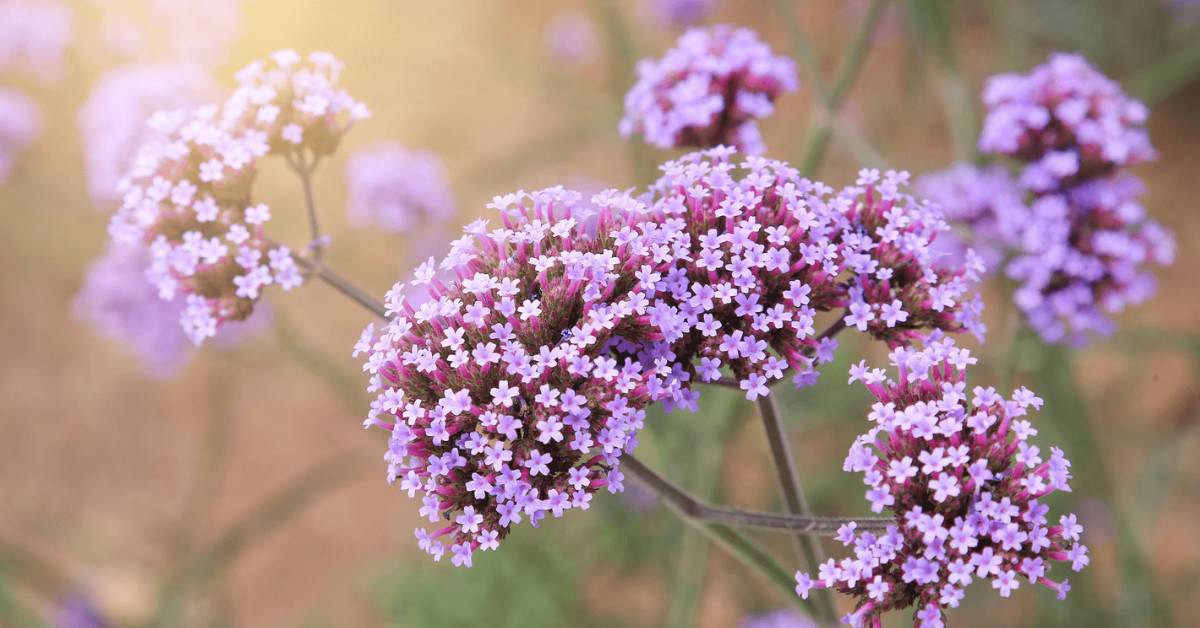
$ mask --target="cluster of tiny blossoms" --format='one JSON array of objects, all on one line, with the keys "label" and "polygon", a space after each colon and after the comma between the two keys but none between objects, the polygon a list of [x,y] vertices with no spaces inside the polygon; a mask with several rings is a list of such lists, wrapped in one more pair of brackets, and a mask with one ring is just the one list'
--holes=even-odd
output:
[{"label": "cluster of tiny blossoms", "polygon": [[0,4],[0,72],[18,72],[35,77],[45,82],[54,82],[62,77],[67,48],[73,38],[75,29],[75,16],[69,6],[56,0],[2,0]]},{"label": "cluster of tiny blossoms", "polygon": [[1016,257],[1007,269],[1009,276],[1021,282],[1015,300],[1037,332],[1047,341],[1085,342],[1087,332],[1110,333],[1113,326],[1107,315],[1146,299],[1154,290],[1154,278],[1143,266],[1152,261],[1164,266],[1174,260],[1174,243],[1169,233],[1149,218],[1137,200],[1142,185],[1121,169],[1153,158],[1155,154],[1143,126],[1148,114],[1143,104],[1125,95],[1119,85],[1093,68],[1079,55],[1057,54],[1027,75],[1002,74],[989,80],[983,97],[989,112],[978,144],[983,151],[1010,156],[1025,163],[1019,180],[1033,198],[1019,220],[1024,225],[1016,240]]},{"label": "cluster of tiny blossoms", "polygon": [[[473,551],[494,549],[522,520],[535,525],[547,515],[560,516],[569,508],[587,509],[594,491],[621,491],[620,456],[633,448],[648,404],[665,399],[686,404],[689,393],[680,384],[670,345],[681,333],[672,309],[656,296],[658,276],[688,251],[683,234],[640,219],[649,209],[630,196],[614,192],[598,194],[587,207],[575,192],[554,188],[496,198],[490,207],[502,213],[504,225],[492,228],[482,220],[469,225],[440,265],[449,283],[440,280],[432,259],[417,270],[413,282],[397,284],[385,297],[391,320],[378,334],[369,326],[355,351],[368,353],[364,369],[371,373],[369,390],[377,394],[366,423],[389,430],[389,476],[411,495],[424,494],[421,515],[447,524],[433,531],[417,529],[418,545],[438,560],[449,550],[453,564],[471,566]],[[417,308],[404,295],[414,289],[429,291],[427,300]]]},{"label": "cluster of tiny blossoms", "polygon": [[1007,171],[999,166],[981,167],[966,163],[960,163],[944,170],[923,175],[915,181],[914,190],[918,196],[939,206],[952,229],[935,240],[933,248],[945,256],[946,263],[959,264],[966,262],[967,250],[974,250],[982,259],[990,272],[1002,267],[1007,255],[1025,224],[1026,211],[1023,192]]},{"label": "cluster of tiny blossoms", "polygon": [[259,159],[269,154],[282,154],[293,163],[308,163],[333,151],[351,122],[367,115],[365,107],[335,86],[341,63],[327,53],[311,53],[306,61],[293,51],[280,51],[265,62],[256,62],[239,73],[239,86],[222,105],[158,114],[151,123],[160,135],[140,152],[128,177],[122,182],[123,202],[110,224],[109,231],[116,243],[149,245],[151,263],[147,276],[164,300],[186,299],[180,323],[195,344],[214,336],[222,323],[248,318],[266,285],[277,284],[287,291],[303,281],[290,249],[271,242],[263,231],[271,213],[267,205],[252,201],[252,187]]},{"label": "cluster of tiny blossoms", "polygon": [[936,209],[902,192],[908,173],[863,170],[856,184],[837,191],[821,183],[805,179],[785,163],[752,156],[739,163],[731,162],[732,149],[721,147],[691,154],[663,166],[664,174],[654,186],[653,208],[658,222],[685,230],[694,238],[688,260],[661,277],[661,284],[683,314],[690,332],[677,352],[690,358],[699,381],[716,381],[724,369],[732,372],[750,400],[767,394],[769,384],[791,371],[797,387],[814,383],[817,374],[813,364],[831,360],[836,344],[830,333],[817,333],[816,320],[818,313],[839,310],[831,332],[844,325],[894,346],[909,343],[931,330],[985,332],[980,317],[983,302],[972,291],[984,268],[972,252],[963,266],[941,267],[929,247],[946,226]]},{"label": "cluster of tiny blossoms", "polygon": [[18,153],[24,150],[41,133],[42,121],[41,115],[36,105],[24,92],[0,86],[0,184],[6,182],[12,170]]},{"label": "cluster of tiny blossoms", "polygon": [[751,30],[722,25],[689,30],[660,60],[642,60],[637,66],[638,81],[626,96],[624,115],[618,127],[622,135],[641,134],[649,144],[662,148],[689,146],[698,147],[733,145],[746,154],[760,154],[764,149],[756,120],[772,114],[775,99],[783,92],[795,90],[798,86],[794,64],[789,58],[775,55]]},{"label": "cluster of tiny blossoms", "polygon": [[403,233],[425,222],[443,223],[453,215],[454,204],[445,170],[437,155],[428,151],[414,151],[390,142],[360,150],[348,160],[346,168],[347,196],[347,210],[351,223],[361,226],[372,225],[392,232]]},{"label": "cluster of tiny blossoms", "polygon": [[1067,562],[1077,572],[1090,562],[1086,547],[1079,542],[1082,530],[1074,515],[1066,515],[1051,523],[1043,498],[1056,491],[1069,491],[1070,464],[1056,446],[1046,455],[1029,440],[1038,432],[1025,417],[1029,410],[1040,408],[1042,400],[1023,387],[1006,400],[992,388],[974,387],[968,395],[965,371],[976,360],[949,338],[933,338],[923,349],[897,348],[890,355],[899,377],[891,381],[883,369],[869,369],[862,362],[852,368],[850,382],[862,381],[878,400],[868,417],[875,425],[852,446],[844,464],[847,471],[863,473],[873,511],[892,510],[897,520],[883,535],[857,531],[852,523],[839,530],[838,540],[854,550],[854,556],[825,562],[816,575],[797,572],[797,592],[806,599],[811,588],[832,588],[858,598],[856,610],[842,619],[853,626],[880,626],[882,612],[918,606],[914,624],[929,628],[942,627],[946,609],[956,607],[975,578],[987,580],[1005,598],[1025,580],[1054,589],[1062,599],[1070,588],[1068,582],[1048,579],[1051,561]]},{"label": "cluster of tiny blossoms", "polygon": [[[484,220],[470,225],[440,266],[428,261],[410,284],[398,283],[385,299],[391,320],[381,332],[368,326],[355,352],[365,354],[374,401],[366,423],[390,430],[389,476],[411,494],[424,493],[422,514],[447,526],[417,532],[421,547],[439,559],[449,549],[454,564],[469,564],[474,550],[494,548],[514,524],[581,506],[600,488],[620,490],[619,457],[633,446],[648,403],[695,410],[699,394],[690,385],[732,373],[750,400],[768,393],[767,385],[794,370],[797,386],[815,380],[815,364],[832,359],[834,340],[814,329],[817,314],[838,309],[832,329],[850,327],[897,347],[935,330],[981,332],[979,299],[969,294],[982,268],[945,269],[935,265],[928,244],[945,226],[934,209],[900,192],[906,174],[864,171],[857,184],[838,191],[802,178],[784,163],[753,157],[736,164],[728,161],[734,150],[722,146],[663,165],[664,176],[640,199],[617,191],[600,192],[586,204],[579,194],[559,188],[500,197],[490,206],[503,214],[503,227],[490,230]],[[420,306],[404,295],[415,290],[427,292]]]}]

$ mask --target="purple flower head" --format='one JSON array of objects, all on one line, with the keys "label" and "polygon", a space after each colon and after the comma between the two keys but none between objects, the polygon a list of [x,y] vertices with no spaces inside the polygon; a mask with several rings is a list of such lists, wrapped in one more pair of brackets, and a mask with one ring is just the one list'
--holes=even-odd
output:
[{"label": "purple flower head", "polygon": [[764,151],[756,120],[770,116],[779,93],[795,90],[798,85],[794,63],[788,58],[774,55],[752,30],[724,25],[689,30],[660,60],[641,60],[637,66],[638,81],[625,97],[625,112],[619,127],[622,136],[641,134],[647,143],[662,148],[686,146],[703,147],[733,145],[746,154],[758,154]]},{"label": "purple flower head", "polygon": [[113,70],[102,75],[78,113],[77,122],[82,136],[89,188],[93,201],[99,206],[121,199],[119,183],[131,166],[140,148],[155,139],[147,120],[157,111],[191,107],[207,101],[218,92],[215,81],[203,68],[190,63],[161,63],[157,64],[136,64]]},{"label": "purple flower head", "polygon": [[984,332],[978,318],[981,305],[973,290],[982,268],[977,259],[962,268],[941,267],[929,245],[946,227],[937,211],[900,191],[908,173],[864,171],[856,185],[837,191],[821,183],[804,179],[785,163],[752,156],[739,164],[729,160],[730,148],[719,148],[688,155],[663,166],[664,175],[654,186],[653,209],[658,223],[688,230],[687,261],[668,272],[640,276],[657,292],[668,296],[684,319],[684,336],[676,356],[704,382],[718,378],[723,368],[731,371],[751,399],[765,393],[766,385],[792,371],[800,384],[811,383],[815,364],[831,361],[835,342],[818,331],[817,316],[837,310],[843,324],[894,346],[910,343],[932,330]]},{"label": "purple flower head", "polygon": [[1058,53],[1050,56],[1049,60],[1026,75],[1002,74],[989,79],[984,89],[983,99],[988,111],[979,140],[979,150],[1014,157],[1029,164],[1021,179],[1022,184],[1035,191],[1046,191],[1069,186],[1074,183],[1110,173],[1115,169],[1153,159],[1155,155],[1143,126],[1148,116],[1146,107],[1123,92],[1118,84],[1095,69],[1081,55]]},{"label": "purple flower head", "polygon": [[1050,522],[1042,499],[1056,491],[1069,491],[1070,464],[1056,446],[1044,451],[1029,440],[1037,433],[1025,416],[1043,402],[1023,387],[1006,400],[993,389],[977,386],[967,391],[966,368],[976,360],[949,338],[933,336],[923,349],[896,347],[890,357],[898,375],[890,380],[882,369],[852,371],[852,379],[861,379],[878,400],[869,415],[874,427],[856,440],[845,463],[847,471],[862,472],[875,513],[885,505],[870,495],[881,491],[891,497],[886,503],[897,519],[884,535],[861,532],[853,542],[854,557],[825,563],[818,580],[798,572],[798,591],[806,594],[810,588],[832,588],[859,599],[856,610],[845,619],[854,626],[876,625],[882,612],[918,606],[917,623],[923,626],[943,625],[945,611],[958,605],[964,589],[976,579],[986,579],[1005,598],[1024,581],[1064,592],[1068,585],[1046,577],[1052,562],[1067,562],[1077,572],[1089,562],[1086,547],[1079,543],[1082,528],[1072,514]]},{"label": "purple flower head", "polygon": [[932,202],[940,207],[952,230],[938,236],[933,243],[934,249],[942,253],[949,264],[961,264],[965,262],[968,249],[973,249],[987,266],[989,272],[1002,267],[1004,260],[1018,238],[1028,212],[1023,200],[1023,192],[1005,169],[997,166],[983,168],[962,162],[945,170],[923,175],[914,184],[916,195]]},{"label": "purple flower head", "polygon": [[0,185],[7,181],[16,160],[16,155],[32,143],[41,132],[42,124],[42,117],[35,103],[23,92],[15,89],[0,87]]},{"label": "purple flower head", "polygon": [[1174,260],[1175,244],[1171,233],[1149,217],[1137,199],[1143,189],[1139,180],[1129,175],[1094,180],[1077,186],[1064,194],[1044,195],[1033,201],[1017,253],[1007,268],[1007,275],[1021,282],[1014,297],[1033,328],[1047,341],[1083,344],[1089,331],[1107,336],[1115,328],[1108,315],[1150,298],[1156,288],[1155,277],[1145,268],[1152,263],[1164,267]]},{"label": "purple flower head", "polygon": [[347,162],[346,170],[348,205],[347,209],[351,223],[360,226],[373,225],[392,232],[402,233],[424,224],[443,223],[453,215],[454,205],[445,170],[438,156],[432,152],[410,150],[396,143],[387,142],[357,151]]},{"label": "purple flower head", "polygon": [[6,0],[0,3],[0,72],[18,71],[48,82],[56,81],[61,78],[66,50],[74,34],[74,15],[69,7],[55,0]]},{"label": "purple flower head", "polygon": [[[444,526],[432,532],[418,530],[420,546],[436,558],[451,548],[456,565],[469,565],[470,551],[495,548],[517,524],[587,507],[591,494],[604,488],[620,492],[619,458],[634,447],[649,403],[660,401],[683,406],[693,401],[673,363],[672,343],[679,338],[680,317],[644,276],[665,272],[679,262],[677,242],[688,234],[644,221],[650,212],[644,204],[622,193],[604,192],[591,199],[596,223],[587,230],[574,217],[583,199],[562,187],[497,197],[490,206],[502,216],[501,225],[473,222],[440,264],[426,263],[411,282],[396,284],[384,300],[392,318],[380,332],[369,326],[358,348],[367,354],[364,369],[371,374],[368,390],[376,395],[366,422],[390,431],[388,476],[411,494],[425,494],[421,515]],[[429,299],[417,306],[407,300],[408,291],[426,289]]]},{"label": "purple flower head", "polygon": [[[136,354],[148,374],[157,378],[168,378],[176,374],[191,356],[191,345],[178,324],[185,309],[182,301],[163,301],[154,286],[147,282],[145,276],[150,264],[150,255],[144,247],[112,244],[104,255],[92,264],[73,303],[74,317],[94,328],[101,335],[127,344]],[[217,342],[234,344],[265,328],[269,322],[269,311],[260,307],[247,320],[223,326],[218,333]]]},{"label": "purple flower head", "polygon": [[215,335],[220,325],[249,318],[264,288],[275,283],[286,290],[299,286],[303,278],[289,249],[267,240],[264,227],[271,213],[267,205],[253,202],[252,190],[258,159],[269,154],[282,155],[295,163],[308,163],[333,151],[352,121],[367,116],[366,108],[334,85],[341,65],[328,53],[312,53],[305,61],[294,51],[279,51],[266,62],[256,62],[239,73],[239,86],[222,105],[156,114],[152,123],[158,135],[140,151],[129,174],[122,183],[123,201],[108,228],[115,243],[148,245],[152,260],[146,275],[163,300],[185,302],[180,324],[196,345]]},{"label": "purple flower head", "polygon": [[1165,266],[1174,260],[1174,240],[1169,232],[1151,219],[1137,200],[1143,190],[1140,182],[1123,168],[1156,157],[1143,126],[1148,115],[1145,106],[1125,95],[1118,84],[1102,75],[1077,55],[1056,54],[1028,75],[1001,75],[990,79],[983,96],[990,111],[979,144],[983,150],[1013,157],[1025,163],[1019,182],[1029,193],[1028,208],[1017,221],[1014,257],[1005,272],[1021,283],[1014,297],[1032,327],[1048,342],[1086,343],[1088,333],[1109,334],[1115,326],[1108,316],[1147,299],[1154,291],[1154,277],[1144,268],[1151,262]]}]

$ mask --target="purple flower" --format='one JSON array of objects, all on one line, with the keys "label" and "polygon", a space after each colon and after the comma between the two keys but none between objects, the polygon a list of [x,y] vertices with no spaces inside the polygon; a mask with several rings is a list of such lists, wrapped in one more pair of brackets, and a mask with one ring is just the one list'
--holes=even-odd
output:
[{"label": "purple flower", "polygon": [[397,143],[387,142],[360,150],[351,156],[346,165],[347,195],[347,209],[351,224],[359,226],[376,226],[385,230],[400,233],[426,226],[439,225],[449,219],[454,211],[454,203],[445,170],[439,158],[433,152],[409,150]]},{"label": "purple flower", "polygon": [[1119,85],[1094,69],[1079,55],[1057,54],[1027,75],[1000,75],[989,80],[984,96],[989,112],[980,140],[980,149],[1016,158],[1025,164],[1019,181],[1031,197],[1025,210],[1011,212],[1018,228],[1009,239],[1015,253],[1005,272],[1020,283],[1014,299],[1033,328],[1048,342],[1086,343],[1088,332],[1108,334],[1115,328],[1108,316],[1147,299],[1155,290],[1154,276],[1144,268],[1150,262],[1165,266],[1174,260],[1174,242],[1169,232],[1151,219],[1137,200],[1143,190],[1140,182],[1122,169],[1156,157],[1143,126],[1149,114],[1143,104],[1124,95]]},{"label": "purple flower", "polygon": [[660,60],[642,60],[637,66],[638,81],[626,96],[624,116],[619,125],[622,136],[641,134],[647,143],[662,148],[685,146],[712,147],[724,144],[735,145],[746,154],[759,154],[765,150],[755,121],[772,114],[774,100],[783,92],[795,90],[798,86],[794,64],[789,58],[774,55],[753,31],[724,25],[689,30]]},{"label": "purple flower", "polygon": [[63,75],[63,63],[67,47],[70,43],[74,33],[74,14],[68,6],[55,0],[7,0],[0,3],[0,72],[18,71],[48,82],[57,81]]},{"label": "purple flower", "polygon": [[[945,609],[956,607],[973,578],[988,579],[1003,598],[1020,586],[1019,575],[1062,593],[1068,585],[1046,578],[1050,561],[1067,562],[1077,571],[1089,563],[1086,548],[1078,542],[1081,530],[1073,515],[1062,517],[1060,525],[1045,527],[1048,508],[1039,500],[1056,491],[1069,491],[1069,463],[1055,450],[1056,462],[1042,462],[1027,438],[1034,432],[1025,416],[1042,402],[1023,388],[1008,401],[988,388],[974,387],[970,402],[965,394],[966,367],[975,362],[968,352],[936,332],[922,350],[898,346],[889,356],[898,373],[897,379],[859,377],[878,400],[869,417],[874,426],[855,442],[845,463],[848,470],[863,471],[871,502],[881,490],[890,496],[896,521],[883,536],[860,532],[846,544],[854,548],[854,557],[837,563],[830,558],[815,583],[807,573],[797,574],[798,591],[803,597],[809,588],[832,588],[859,599],[855,611],[847,619],[854,625],[877,625],[882,612],[920,605],[916,621],[923,626],[943,625]],[[961,417],[983,414],[993,419],[968,425]],[[990,470],[986,476],[972,469],[978,463]],[[923,462],[920,468],[913,466],[913,457]]]},{"label": "purple flower", "polygon": [[[591,494],[601,489],[620,490],[619,458],[634,447],[648,404],[660,400],[683,405],[689,398],[678,370],[668,366],[680,322],[654,286],[636,281],[634,273],[646,267],[659,274],[682,262],[670,244],[687,232],[661,229],[646,220],[650,209],[628,195],[609,191],[592,198],[595,222],[589,228],[577,220],[580,195],[561,188],[497,197],[490,206],[503,218],[495,228],[483,220],[470,224],[439,265],[444,276],[418,268],[416,280],[389,291],[389,307],[396,314],[382,331],[368,330],[366,370],[371,374],[369,390],[377,394],[366,423],[389,430],[388,476],[418,488],[437,508],[428,515],[455,522],[423,536],[433,539],[422,547],[436,557],[449,545],[454,565],[469,565],[469,549],[502,542],[513,526],[526,519],[535,524],[549,514],[556,517],[573,508],[586,509]],[[428,300],[420,306],[405,302],[405,292],[428,287]]]},{"label": "purple flower", "polygon": [[716,0],[649,0],[648,5],[653,18],[662,25],[668,27],[678,27],[691,26],[705,21],[715,9]]},{"label": "purple flower", "polygon": [[730,370],[750,399],[765,393],[766,386],[793,370],[804,384],[816,366],[833,358],[834,341],[819,335],[815,321],[826,312],[845,311],[844,323],[890,345],[908,344],[932,330],[984,332],[978,316],[981,305],[973,290],[981,269],[945,267],[938,263],[929,245],[947,227],[936,212],[901,191],[908,174],[864,171],[856,185],[837,191],[821,183],[804,179],[785,163],[751,156],[741,163],[728,160],[732,149],[718,148],[691,154],[663,165],[664,176],[655,183],[652,209],[657,224],[683,227],[694,236],[685,250],[694,261],[707,254],[721,262],[709,266],[687,262],[659,275],[652,285],[678,312],[684,323],[676,334],[688,351],[677,353],[676,360],[706,382],[716,378],[721,368]]},{"label": "purple flower", "polygon": [[17,154],[31,144],[42,131],[42,117],[36,105],[25,93],[15,89],[0,87],[0,185],[6,182],[14,165]]},{"label": "purple flower", "polygon": [[369,114],[363,105],[335,86],[342,66],[328,53],[313,53],[305,60],[292,50],[275,52],[268,62],[255,62],[238,73],[239,86],[222,105],[157,114],[152,121],[159,135],[138,154],[131,171],[121,185],[124,201],[108,227],[114,241],[123,245],[146,244],[152,257],[146,275],[165,301],[184,301],[180,324],[196,345],[215,335],[222,325],[250,317],[264,287],[276,283],[286,291],[299,285],[303,279],[289,250],[268,240],[263,229],[271,213],[265,205],[253,203],[251,195],[258,159],[269,154],[281,155],[294,162],[307,163],[332,152],[352,122]]}]

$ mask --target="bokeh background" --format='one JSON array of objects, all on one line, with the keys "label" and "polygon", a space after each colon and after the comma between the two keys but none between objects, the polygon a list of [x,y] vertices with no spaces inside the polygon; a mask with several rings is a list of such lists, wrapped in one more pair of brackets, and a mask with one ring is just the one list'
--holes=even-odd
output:
[{"label": "bokeh background", "polygon": [[[384,482],[383,437],[358,427],[367,401],[350,348],[368,317],[321,284],[269,295],[271,319],[236,347],[206,347],[169,378],[151,377],[128,347],[99,335],[73,312],[89,262],[104,252],[111,203],[89,191],[88,149],[129,113],[118,85],[112,104],[85,120],[80,109],[112,73],[152,64],[180,63],[212,81],[216,99],[241,65],[279,48],[334,51],[346,64],[342,83],[375,114],[353,130],[314,178],[331,265],[379,295],[461,225],[482,215],[492,195],[560,183],[587,189],[643,185],[669,154],[620,139],[615,128],[636,58],[661,55],[691,20],[752,26],[777,52],[795,56],[797,34],[806,38],[828,85],[868,4],[864,1],[702,1],[693,15],[664,15],[655,2],[325,0],[0,0],[5,4],[55,4],[70,12],[70,33],[57,70],[0,68],[0,84],[24,90],[41,110],[42,134],[17,157],[0,197],[0,626],[728,626],[792,603],[637,490],[623,497],[599,496],[590,512],[519,530],[500,552],[477,556],[472,571],[429,562],[411,539],[417,504]],[[956,625],[1193,625],[1200,608],[1200,326],[1200,221],[1194,188],[1200,145],[1200,12],[1184,0],[1121,2],[1090,0],[952,2],[897,0],[887,8],[820,175],[834,186],[847,183],[860,165],[885,163],[920,174],[973,156],[981,81],[993,72],[1029,69],[1052,50],[1078,50],[1151,106],[1150,135],[1162,158],[1136,170],[1148,185],[1147,207],[1177,236],[1180,252],[1152,301],[1121,316],[1118,334],[1080,351],[1044,346],[1018,322],[1003,281],[987,288],[989,340],[973,379],[1031,387],[1048,401],[1035,424],[1075,462],[1075,491],[1055,505],[1081,511],[1094,559],[1064,604],[1043,588],[1022,587],[1009,602],[977,586],[950,620]],[[773,476],[751,404],[717,392],[697,415],[653,415],[639,455],[700,494],[749,507],[778,508]],[[863,427],[870,396],[838,375],[851,360],[883,357],[880,348],[847,342],[818,387],[785,396],[786,415],[814,509],[821,514],[865,514],[858,477],[840,472],[844,451]],[[445,165],[457,208],[452,218],[405,235],[351,227],[346,218],[345,160],[357,150],[386,139],[438,154]],[[799,160],[806,131],[823,118],[804,84],[762,127],[770,157]],[[300,187],[284,166],[268,163],[259,187],[280,239],[298,244],[306,237]],[[785,558],[786,539],[761,536]],[[0,38],[31,30],[0,24]]]}]

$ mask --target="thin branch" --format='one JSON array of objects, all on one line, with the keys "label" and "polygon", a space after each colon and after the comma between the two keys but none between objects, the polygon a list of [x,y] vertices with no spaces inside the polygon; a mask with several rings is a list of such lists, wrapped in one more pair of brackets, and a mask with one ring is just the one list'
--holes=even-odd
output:
[{"label": "thin branch", "polygon": [[[872,0],[866,15],[860,24],[831,89],[827,94],[815,92],[822,109],[822,116],[810,129],[800,170],[803,175],[808,176],[815,174],[824,158],[840,107],[858,77],[888,0]],[[785,19],[793,25],[793,34],[799,50],[810,50],[800,30],[795,24],[795,18],[786,2],[780,0],[779,7]]]},{"label": "thin branch", "polygon": [[856,524],[856,530],[885,531],[889,525],[894,525],[894,518],[851,518],[800,516],[744,510],[737,508],[714,506],[686,491],[670,480],[658,474],[632,455],[622,457],[621,469],[627,472],[670,505],[683,517],[709,523],[776,532],[823,536],[833,536],[841,526],[852,522]]},{"label": "thin branch", "polygon": [[324,245],[318,219],[310,177],[321,159],[315,155],[311,163],[307,163],[302,153],[299,158],[295,159],[288,157],[288,162],[301,180],[310,230],[311,244],[314,260],[320,262],[322,258]]},{"label": "thin branch", "polygon": [[314,275],[335,289],[351,299],[380,318],[389,319],[386,308],[383,303],[377,300],[364,290],[333,271],[319,261],[310,260],[302,256],[294,256],[299,265],[312,275]]},{"label": "thin branch", "polygon": [[[787,435],[772,395],[758,397],[758,405],[766,437],[769,444],[777,476],[788,512],[794,515],[808,517],[811,513],[799,479]],[[808,564],[809,569],[815,572],[824,558],[819,543],[812,539],[800,539],[801,553]]]}]

